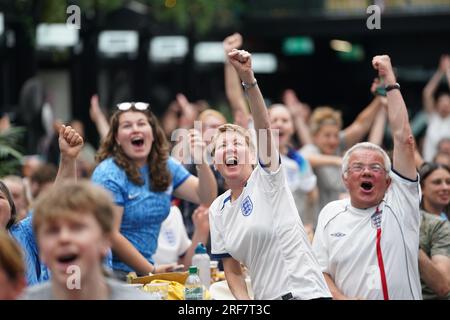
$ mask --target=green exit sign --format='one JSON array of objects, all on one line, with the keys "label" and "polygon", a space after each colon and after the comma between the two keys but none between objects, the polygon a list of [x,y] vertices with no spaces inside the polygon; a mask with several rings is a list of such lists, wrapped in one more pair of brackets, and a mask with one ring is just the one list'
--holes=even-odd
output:
[{"label": "green exit sign", "polygon": [[288,56],[305,55],[310,55],[314,53],[314,44],[313,40],[309,37],[289,37],[284,39],[282,49],[284,54]]}]

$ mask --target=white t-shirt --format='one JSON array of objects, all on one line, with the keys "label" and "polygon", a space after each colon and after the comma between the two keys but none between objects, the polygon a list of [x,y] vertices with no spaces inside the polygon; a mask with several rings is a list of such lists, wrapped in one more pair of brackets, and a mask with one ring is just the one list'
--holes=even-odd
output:
[{"label": "white t-shirt", "polygon": [[317,183],[317,179],[308,161],[301,155],[299,151],[296,151],[297,155],[297,161],[285,155],[281,155],[281,160],[287,181],[289,187],[291,191],[299,214],[303,223],[316,225],[318,213],[317,208],[308,199],[307,194],[315,188]]},{"label": "white t-shirt", "polygon": [[283,165],[283,170],[285,170],[285,174],[289,188],[293,192],[298,190],[304,193],[307,193],[313,190],[316,185],[317,179],[309,163],[306,159],[303,159],[302,168],[300,168],[299,164],[294,160],[285,155],[281,155],[281,162]]},{"label": "white t-shirt", "polygon": [[[392,183],[378,208],[381,213],[376,214],[377,207],[365,209],[357,209],[352,206],[349,199],[340,200],[331,202],[321,211],[313,243],[313,250],[324,272],[329,274],[340,291],[345,295],[351,297],[361,297],[367,299],[384,299],[385,293],[391,299],[422,299],[418,262],[420,214],[419,208],[420,194],[419,182],[406,179],[391,171]],[[380,240],[380,247],[376,247],[378,236]],[[385,277],[382,276],[384,268]]]},{"label": "white t-shirt", "polygon": [[191,244],[191,241],[188,236],[183,220],[182,215],[178,207],[174,206],[171,206],[170,212],[167,218],[162,223],[158,239],[158,244],[157,249],[153,257],[154,260],[157,265],[164,264],[177,263],[180,256],[184,255]]},{"label": "white t-shirt", "polygon": [[230,189],[214,201],[209,210],[212,252],[214,258],[222,258],[231,256],[245,265],[248,269],[252,282],[255,299],[279,299],[290,292],[295,299],[310,299],[331,296],[317,261],[313,254],[301,220],[297,212],[293,198],[288,186],[282,168],[272,173],[266,172],[259,164],[252,173],[240,196],[235,201],[231,202]]},{"label": "white t-shirt", "polygon": [[437,112],[434,112],[429,115],[428,125],[423,145],[423,154],[424,160],[429,162],[432,161],[437,151],[437,147],[440,140],[445,137],[450,138],[450,115],[445,118],[440,117]]}]

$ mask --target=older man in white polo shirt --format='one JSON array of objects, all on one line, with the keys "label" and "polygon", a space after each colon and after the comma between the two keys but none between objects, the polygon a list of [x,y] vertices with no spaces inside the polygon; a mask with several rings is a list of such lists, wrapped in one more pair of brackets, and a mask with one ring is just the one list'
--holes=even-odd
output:
[{"label": "older man in white polo shirt", "polygon": [[372,143],[360,143],[348,150],[344,157],[342,170],[344,182],[350,194],[350,198],[331,202],[321,211],[313,244],[313,249],[334,299],[422,299],[418,266],[419,230],[420,221],[419,202],[420,187],[414,161],[414,142],[408,119],[407,110],[392,68],[390,57],[384,56],[374,56],[372,63],[386,84],[388,107],[388,117],[394,138],[393,167],[385,151]]}]

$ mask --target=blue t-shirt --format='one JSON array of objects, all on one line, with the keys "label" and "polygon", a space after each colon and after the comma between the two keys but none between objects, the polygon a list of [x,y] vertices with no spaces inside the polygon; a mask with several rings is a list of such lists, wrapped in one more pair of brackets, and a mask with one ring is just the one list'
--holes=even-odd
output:
[{"label": "blue t-shirt", "polygon": [[[128,179],[125,171],[116,164],[112,158],[108,158],[101,162],[95,169],[92,176],[92,181],[102,186],[111,192],[115,203],[124,208],[120,230],[121,234],[130,241],[139,252],[149,261],[153,263],[152,256],[156,250],[160,228],[162,223],[169,214],[172,192],[184,182],[191,175],[178,161],[171,157],[169,157],[167,164],[172,177],[172,183],[165,192],[155,192],[150,189],[149,172],[147,164],[139,170],[145,182],[142,186],[137,185]],[[113,269],[128,272],[133,271],[130,267],[119,260],[118,257],[113,255]]]},{"label": "blue t-shirt", "polygon": [[27,285],[32,285],[49,280],[49,272],[47,268],[39,259],[39,253],[32,227],[32,214],[29,214],[26,218],[19,222],[14,224],[10,229],[11,234],[21,247],[23,251],[25,261]]}]

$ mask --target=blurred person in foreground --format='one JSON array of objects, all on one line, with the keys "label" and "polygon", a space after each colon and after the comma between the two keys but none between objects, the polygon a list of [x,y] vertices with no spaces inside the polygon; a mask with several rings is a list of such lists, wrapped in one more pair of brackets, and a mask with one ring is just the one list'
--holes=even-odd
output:
[{"label": "blurred person in foreground", "polygon": [[15,242],[5,230],[0,229],[0,300],[12,300],[17,298],[22,292],[26,286],[25,271],[25,267],[23,261],[23,255],[21,250],[17,243]]},{"label": "blurred person in foreground", "polygon": [[[28,286],[34,284],[50,279],[47,267],[42,263],[39,257],[39,251],[37,247],[35,235],[32,228],[33,215],[31,210],[25,219],[18,221],[16,218],[14,201],[7,188],[3,188],[0,182],[0,188],[9,203],[9,209],[5,211],[10,217],[10,222],[6,227],[14,238],[20,245],[25,254],[24,254],[26,269],[26,277]],[[83,145],[83,138],[70,126],[61,125],[59,131],[59,136],[58,140],[60,156],[60,161],[55,181],[56,185],[67,179],[76,179],[76,159]],[[2,226],[0,218],[0,227]],[[47,188],[52,187],[47,185]]]},{"label": "blurred person in foreground", "polygon": [[102,300],[148,299],[146,294],[105,276],[103,270],[102,261],[109,252],[113,227],[113,205],[111,197],[101,187],[95,186],[86,180],[82,182],[65,182],[50,189],[38,199],[35,208],[33,223],[33,230],[36,236],[42,260],[50,269],[52,276],[50,281],[28,288],[22,298],[29,300]]}]

